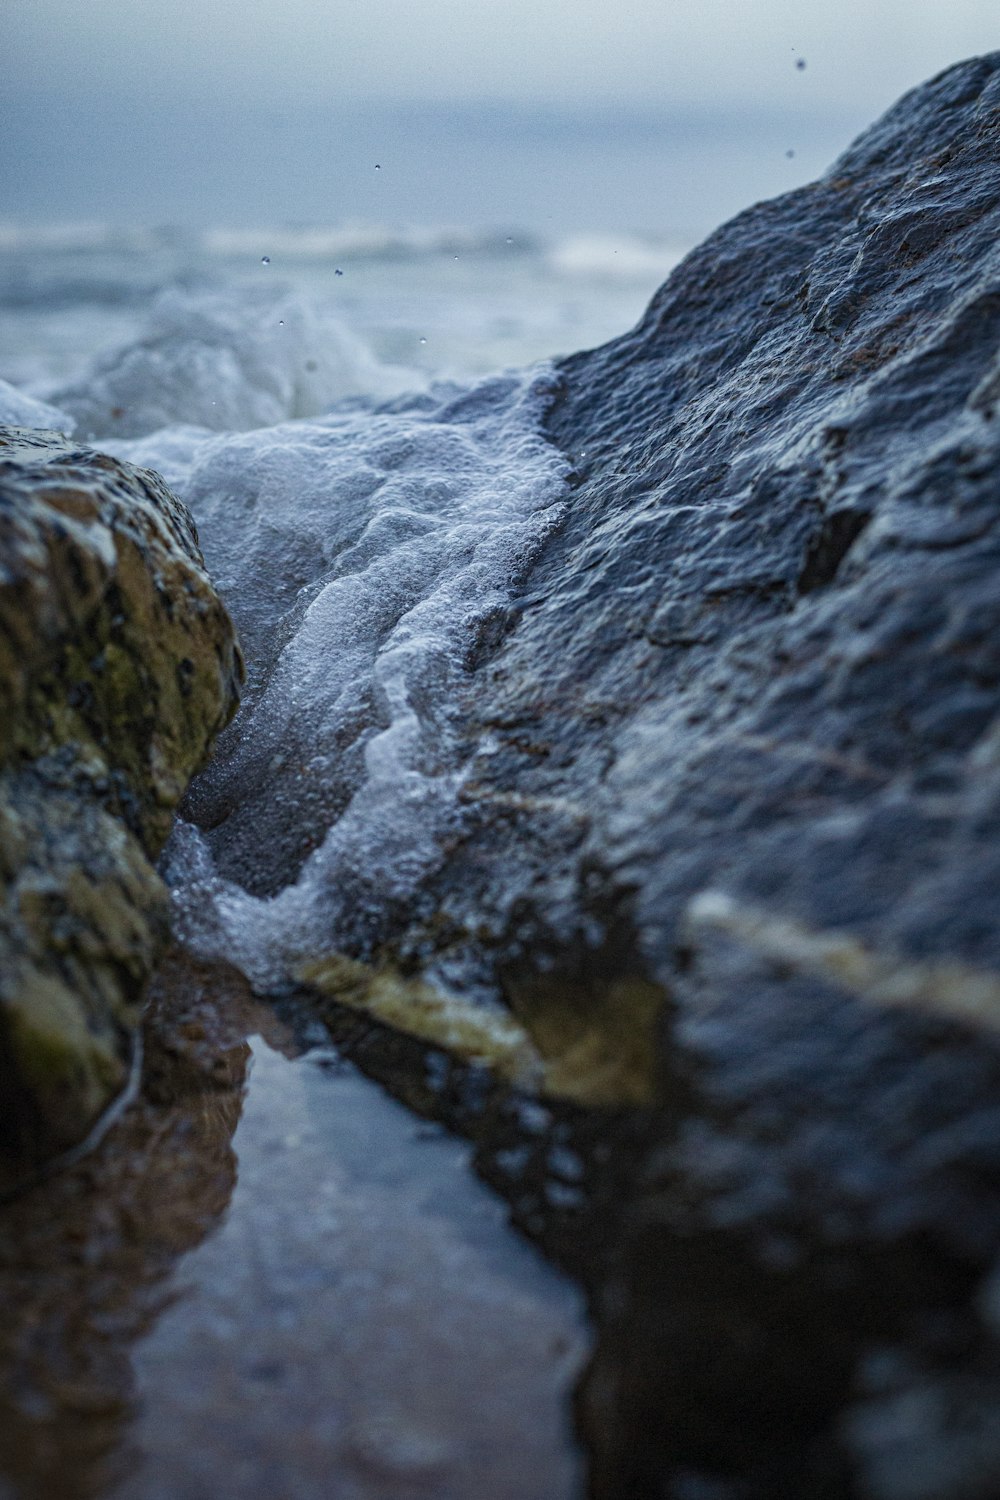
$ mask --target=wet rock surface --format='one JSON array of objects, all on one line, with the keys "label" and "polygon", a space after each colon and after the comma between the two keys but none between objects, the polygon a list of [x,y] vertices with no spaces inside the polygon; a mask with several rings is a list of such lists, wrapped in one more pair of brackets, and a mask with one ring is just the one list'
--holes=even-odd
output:
[{"label": "wet rock surface", "polygon": [[2,428],[0,432],[0,1120],[0,1192],[59,1151],[77,1144],[127,1079],[142,987],[167,937],[167,896],[152,864],[168,832],[177,801],[236,704],[242,666],[231,623],[206,575],[191,517],[156,476],[76,446],[58,433]]},{"label": "wet rock surface", "polygon": [[[672,274],[632,333],[561,365],[564,388],[547,428],[578,468],[568,519],[533,571],[515,626],[494,654],[477,705],[494,738],[473,768],[477,829],[438,883],[439,924],[492,933],[513,1006],[536,978],[585,994],[603,954],[623,954],[667,994],[659,1029],[659,1095],[612,1269],[596,1296],[603,1337],[580,1399],[597,1495],[846,1495],[943,1500],[1000,1493],[1000,1454],[975,1413],[999,1396],[994,1328],[978,1290],[1000,1248],[1000,930],[996,910],[1000,852],[1000,54],[962,64],[902,100],[811,187],[751,209],[716,233]],[[897,1466],[892,1443],[921,1425],[926,1463]]]}]

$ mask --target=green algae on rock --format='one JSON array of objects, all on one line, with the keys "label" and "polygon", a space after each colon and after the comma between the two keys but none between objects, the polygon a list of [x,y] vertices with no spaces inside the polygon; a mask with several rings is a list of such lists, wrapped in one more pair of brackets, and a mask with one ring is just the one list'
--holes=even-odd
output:
[{"label": "green algae on rock", "polygon": [[385,1025],[443,1049],[464,1060],[489,1066],[501,1079],[532,1090],[543,1083],[543,1065],[528,1036],[509,1014],[447,993],[424,978],[404,975],[387,962],[370,965],[338,953],[332,953],[301,967],[298,976],[304,983],[348,1008],[364,1012]]},{"label": "green algae on rock", "polygon": [[300,967],[297,978],[339,1004],[366,1014],[382,1024],[445,1051],[461,1061],[488,1066],[499,1079],[525,1091],[596,1108],[617,1108],[651,1104],[655,1090],[655,1029],[666,996],[663,989],[642,976],[625,973],[604,977],[592,961],[593,975],[550,973],[504,978],[503,992],[511,1011],[443,989],[424,975],[406,975],[387,958],[370,965],[337,952]]},{"label": "green algae on rock", "polygon": [[206,575],[192,519],[157,476],[78,446],[56,433],[0,427],[0,1136],[0,1188],[9,1186],[54,1155],[80,1142],[126,1081],[141,989],[166,939],[168,897],[151,864],[167,836],[176,804],[236,705],[244,667],[231,622]]}]

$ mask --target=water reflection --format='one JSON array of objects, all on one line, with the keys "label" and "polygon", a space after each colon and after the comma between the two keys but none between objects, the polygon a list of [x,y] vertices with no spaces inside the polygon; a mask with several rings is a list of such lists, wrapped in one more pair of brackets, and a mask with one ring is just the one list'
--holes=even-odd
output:
[{"label": "water reflection", "polygon": [[166,1296],[165,1279],[178,1258],[200,1242],[225,1211],[237,1176],[232,1137],[240,1116],[249,1056],[243,1011],[251,1002],[237,977],[220,970],[212,976],[174,960],[155,985],[145,1027],[146,1062],[139,1098],[94,1154],[0,1209],[0,1470],[27,1500],[81,1500],[102,1490],[116,1473],[115,1453],[133,1407],[132,1342],[154,1319]]},{"label": "water reflection", "polygon": [[580,1492],[580,1463],[569,1432],[568,1395],[585,1351],[580,1297],[507,1228],[505,1208],[470,1175],[468,1145],[433,1133],[327,1050],[297,1058],[294,1040],[233,976],[175,959],[158,983],[149,1019],[145,1075],[140,1099],[94,1157],[3,1210],[0,1289],[6,1311],[0,1338],[0,1471],[24,1500],[77,1499],[111,1493],[123,1500],[177,1500],[279,1494],[385,1500],[503,1495],[504,1500],[554,1500]]}]

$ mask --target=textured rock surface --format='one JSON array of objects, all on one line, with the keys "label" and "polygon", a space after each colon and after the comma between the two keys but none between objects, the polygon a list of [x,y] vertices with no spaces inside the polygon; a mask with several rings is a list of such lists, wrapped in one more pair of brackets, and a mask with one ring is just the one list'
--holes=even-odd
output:
[{"label": "textured rock surface", "polygon": [[5,428],[0,430],[0,1093],[0,1185],[81,1138],[126,1079],[141,988],[166,935],[166,893],[151,864],[167,835],[176,803],[236,704],[242,665],[232,626],[204,571],[191,518],[156,476],[71,444],[58,434]]},{"label": "textured rock surface", "polygon": [[[440,893],[445,919],[498,931],[514,1006],[539,972],[587,992],[598,953],[625,954],[671,996],[660,1025],[661,1103],[602,1309],[604,1337],[580,1407],[596,1449],[596,1494],[681,1494],[687,1469],[716,1470],[722,1494],[848,1494],[929,1499],[1000,1494],[999,1445],[956,1429],[955,1380],[974,1386],[980,1414],[999,1362],[974,1289],[1000,1248],[1000,836],[1000,54],[960,65],[902,100],[814,185],[743,213],[680,265],[631,334],[563,363],[565,391],[548,424],[580,472],[570,518],[535,569],[517,626],[494,658],[482,719],[496,733],[473,790],[482,814],[468,860],[456,855]],[[903,1479],[881,1411],[935,1410],[942,1435],[919,1484]],[[891,1380],[869,1378],[878,1348],[908,1347]]]}]

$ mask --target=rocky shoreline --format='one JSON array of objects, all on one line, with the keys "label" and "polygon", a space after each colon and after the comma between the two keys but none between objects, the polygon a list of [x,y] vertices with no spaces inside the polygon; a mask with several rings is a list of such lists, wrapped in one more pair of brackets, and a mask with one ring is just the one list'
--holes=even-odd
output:
[{"label": "rocky shoreline", "polygon": [[[315,958],[308,987],[282,999],[322,1017],[340,1048],[418,1111],[474,1137],[480,1172],[512,1202],[516,1221],[587,1286],[598,1341],[576,1401],[594,1499],[992,1500],[1000,1489],[1000,922],[1000,53],[961,64],[902,99],[814,185],[740,214],[679,265],[631,333],[562,362],[545,428],[572,465],[572,496],[515,594],[469,649],[463,820],[449,830],[447,855],[372,939]],[[26,686],[2,721],[27,727],[5,756],[4,817],[25,819],[38,783],[53,801],[9,868],[5,941],[51,988],[77,948],[89,954],[81,994],[111,995],[95,1027],[104,1060],[44,1109],[43,1154],[76,1139],[122,1079],[123,1042],[163,933],[164,896],[151,867],[184,786],[232,709],[240,671],[231,626],[205,579],[190,525],[159,481],[44,438],[39,457],[0,451],[0,480],[23,507],[59,477],[56,511],[103,525],[108,483],[172,533],[167,587],[133,571],[153,659],[139,646],[113,701],[77,667],[116,646],[112,572],[102,571],[82,656],[58,622],[39,679],[63,684],[67,707],[25,714]],[[41,847],[73,869],[85,862],[67,830],[114,817],[140,899],[141,940],[27,924]],[[503,999],[537,1074],[491,1067],[473,1022],[433,998],[448,974]],[[85,811],[61,811],[87,760]],[[123,716],[143,726],[138,749],[114,739]],[[286,842],[294,876],[307,842],[291,822]],[[230,791],[207,836],[241,811]],[[12,990],[3,1015],[29,1013]]]}]

